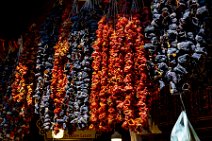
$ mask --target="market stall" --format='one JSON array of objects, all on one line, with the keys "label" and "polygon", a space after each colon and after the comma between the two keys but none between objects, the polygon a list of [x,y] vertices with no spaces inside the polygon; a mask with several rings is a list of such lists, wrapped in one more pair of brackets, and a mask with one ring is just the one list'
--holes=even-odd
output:
[{"label": "market stall", "polygon": [[37,20],[30,22],[26,29],[21,32],[19,37],[13,37],[7,36],[0,40],[0,76],[1,80],[0,87],[0,139],[5,141],[12,140],[16,141],[27,140],[34,137],[38,140],[110,140],[114,138],[121,138],[125,140],[139,141],[143,139],[156,140],[153,136],[161,136],[168,132],[168,139],[161,139],[175,141],[172,139],[181,136],[175,132],[178,116],[183,117],[192,130],[185,129],[188,133],[189,137],[193,135],[199,138],[195,131],[198,124],[192,119],[200,119],[204,114],[209,115],[211,111],[211,86],[210,69],[206,67],[210,62],[210,31],[208,27],[210,18],[209,7],[205,1],[187,0],[155,0],[151,1],[141,0],[57,0],[46,6],[46,10]]}]

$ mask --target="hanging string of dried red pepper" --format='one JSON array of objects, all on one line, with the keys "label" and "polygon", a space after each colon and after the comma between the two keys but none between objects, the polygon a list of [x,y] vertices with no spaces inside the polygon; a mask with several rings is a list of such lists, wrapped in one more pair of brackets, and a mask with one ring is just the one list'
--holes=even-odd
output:
[{"label": "hanging string of dried red pepper", "polygon": [[[89,112],[91,116],[90,115],[90,120],[91,124],[89,128],[92,129],[96,129],[99,119],[98,121],[98,116],[97,109],[99,105],[98,96],[98,94],[100,86],[100,73],[102,57],[101,58],[102,45],[104,40],[103,39],[103,30],[97,30],[96,32],[96,36],[97,38],[93,45],[94,52],[92,54],[93,61],[92,62],[92,66],[93,70],[92,77],[91,91],[89,99],[90,105],[90,112]],[[98,29],[102,29],[104,28],[105,20],[106,22],[106,17],[104,16],[98,23]],[[103,109],[105,112],[106,107],[104,107]]]},{"label": "hanging string of dried red pepper", "polygon": [[[107,22],[105,17],[100,20],[97,32],[97,40],[95,41],[93,46],[94,50],[92,57],[93,57],[93,68],[92,85],[90,99],[91,127],[89,128],[104,131],[112,130],[116,123],[122,123],[122,127],[126,129],[130,129],[133,131],[142,132],[143,127],[147,126],[148,114],[150,107],[152,94],[158,93],[157,89],[150,89],[152,84],[149,80],[147,74],[145,50],[144,49],[144,38],[142,34],[142,25],[139,19],[141,15],[134,14],[133,16],[118,14],[120,15],[115,14],[111,21]],[[110,29],[110,25],[115,28]]]},{"label": "hanging string of dried red pepper", "polygon": [[68,60],[67,57],[66,57],[69,50],[70,44],[69,46],[68,38],[71,25],[71,22],[69,16],[69,11],[70,7],[68,5],[64,12],[62,16],[62,22],[61,26],[59,30],[59,39],[57,43],[54,47],[54,57],[52,73],[51,87],[51,98],[54,102],[54,116],[53,120],[54,126],[53,124],[53,129],[55,132],[56,133],[60,131],[58,130],[62,128],[65,129],[66,127],[66,123],[65,119],[67,119],[66,112],[65,112],[67,107],[64,103],[66,91],[65,87],[67,83],[67,79],[65,71],[65,67]]},{"label": "hanging string of dried red pepper", "polygon": [[[38,40],[38,32],[34,29],[36,29],[35,25],[33,24],[27,34],[24,35],[22,39],[19,40],[19,47],[21,51],[20,54],[18,61],[18,64],[15,71],[15,77],[13,82],[12,83],[11,88],[8,87],[8,92],[11,91],[11,95],[10,98],[5,101],[4,109],[7,111],[5,115],[5,121],[2,125],[6,125],[4,130],[3,131],[4,138],[15,140],[22,140],[25,135],[29,133],[29,125],[32,118],[33,107],[32,106],[32,97],[34,77],[35,62],[36,44]],[[34,39],[33,41],[30,39]]]}]

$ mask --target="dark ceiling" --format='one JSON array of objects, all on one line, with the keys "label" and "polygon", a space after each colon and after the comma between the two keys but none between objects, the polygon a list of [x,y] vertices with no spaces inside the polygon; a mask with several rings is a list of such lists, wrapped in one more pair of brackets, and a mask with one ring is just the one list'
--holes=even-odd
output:
[{"label": "dark ceiling", "polygon": [[[41,17],[45,15],[53,5],[54,1],[55,2],[59,0],[0,0],[0,39],[13,39],[19,37],[21,33],[25,31],[29,25],[33,22],[38,22]],[[85,0],[81,0],[79,4],[79,6],[83,4]],[[64,0],[64,1],[69,3],[73,1],[74,0]],[[144,2],[150,4],[148,3],[152,0],[143,0],[146,1]]]},{"label": "dark ceiling", "polygon": [[[14,39],[20,36],[21,33],[24,32],[31,23],[34,22],[38,23],[42,16],[44,17],[47,12],[49,11],[52,6],[52,5],[56,0],[0,0],[0,39]],[[212,0],[203,0],[201,1],[206,1],[209,7],[211,8],[212,4]],[[141,0],[148,6],[151,0]],[[72,2],[72,0],[64,0],[67,2]]]},{"label": "dark ceiling", "polygon": [[30,24],[34,21],[36,21],[47,11],[50,6],[52,2],[49,2],[53,0],[1,0],[0,3],[0,38],[7,39],[17,38],[20,34],[26,30],[29,24]]}]

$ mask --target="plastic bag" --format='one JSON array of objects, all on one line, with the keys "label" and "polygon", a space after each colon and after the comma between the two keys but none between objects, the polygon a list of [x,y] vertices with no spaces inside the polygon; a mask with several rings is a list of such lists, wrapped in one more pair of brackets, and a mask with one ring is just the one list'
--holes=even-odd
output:
[{"label": "plastic bag", "polygon": [[182,111],[175,124],[172,130],[171,135],[170,141],[200,141],[200,140],[193,128],[189,120],[188,119],[187,115],[185,111]]},{"label": "plastic bag", "polygon": [[72,3],[71,15],[69,16],[74,16],[78,14],[79,13],[78,6],[78,0],[74,0],[73,5]]},{"label": "plastic bag", "polygon": [[91,0],[86,0],[86,1],[82,8],[80,9],[83,10],[81,9],[86,10],[90,10],[94,9],[94,6]]}]

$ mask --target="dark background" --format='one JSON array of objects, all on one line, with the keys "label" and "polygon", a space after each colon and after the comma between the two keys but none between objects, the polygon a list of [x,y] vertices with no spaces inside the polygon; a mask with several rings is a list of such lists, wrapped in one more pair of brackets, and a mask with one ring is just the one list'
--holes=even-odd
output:
[{"label": "dark background", "polygon": [[36,22],[40,21],[40,18],[44,16],[48,11],[52,4],[53,3],[51,2],[55,0],[2,0],[0,2],[0,38],[5,39],[16,39],[22,33],[23,33],[32,22]]}]

